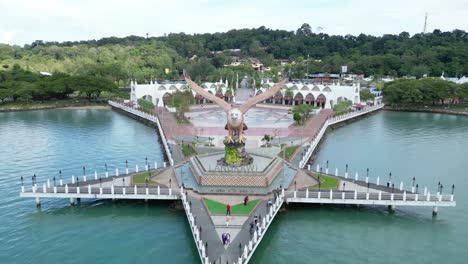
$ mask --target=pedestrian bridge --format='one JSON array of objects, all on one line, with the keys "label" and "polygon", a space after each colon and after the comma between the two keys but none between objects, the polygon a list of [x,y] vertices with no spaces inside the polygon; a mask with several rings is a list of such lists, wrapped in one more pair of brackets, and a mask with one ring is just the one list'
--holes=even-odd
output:
[{"label": "pedestrian bridge", "polygon": [[434,194],[426,193],[427,194],[409,193],[405,191],[401,193],[391,193],[382,191],[376,192],[339,191],[334,190],[320,191],[309,191],[308,189],[304,191],[285,191],[285,197],[286,203],[306,203],[329,204],[342,204],[365,205],[379,205],[390,206],[393,210],[395,206],[430,206],[434,207],[434,212],[437,213],[437,207],[452,207],[456,206],[456,202],[454,200],[454,195],[442,195],[438,193]]}]

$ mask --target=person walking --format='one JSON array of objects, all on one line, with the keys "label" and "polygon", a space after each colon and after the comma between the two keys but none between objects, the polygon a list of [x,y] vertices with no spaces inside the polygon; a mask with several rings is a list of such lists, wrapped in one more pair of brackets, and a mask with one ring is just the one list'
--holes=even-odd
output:
[{"label": "person walking", "polygon": [[231,208],[230,204],[227,204],[226,207],[226,215],[231,215]]},{"label": "person walking", "polygon": [[247,206],[249,200],[247,195],[246,197],[245,195],[244,202],[244,206]]}]

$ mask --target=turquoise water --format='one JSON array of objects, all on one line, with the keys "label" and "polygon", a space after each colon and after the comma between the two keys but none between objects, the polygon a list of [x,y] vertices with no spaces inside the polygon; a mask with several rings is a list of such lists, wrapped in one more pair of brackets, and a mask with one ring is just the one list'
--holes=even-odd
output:
[{"label": "turquoise water", "polygon": [[[0,263],[198,263],[199,259],[183,212],[172,210],[170,204],[158,202],[150,203],[126,201],[102,201],[82,200],[81,205],[71,207],[66,200],[44,200],[40,209],[36,208],[33,199],[19,198],[19,177],[24,175],[26,184],[30,184],[32,174],[37,173],[39,181],[57,176],[60,168],[65,176],[82,175],[82,165],[91,174],[95,170],[104,171],[104,163],[108,164],[110,172],[116,166],[124,169],[126,158],[132,164],[144,165],[146,155],[149,161],[163,162],[157,135],[154,130],[122,115],[108,110],[61,110],[11,113],[0,113],[0,218]],[[317,159],[322,165],[328,159],[330,168],[339,167],[342,173],[347,162],[352,175],[357,169],[362,177],[369,166],[372,180],[379,175],[383,181],[391,170],[394,180],[410,184],[414,175],[421,186],[427,185],[434,191],[439,180],[445,185],[444,192],[450,192],[448,185],[455,184],[456,208],[439,208],[439,216],[432,218],[430,208],[397,208],[396,214],[389,214],[383,207],[342,207],[289,205],[286,212],[280,213],[254,255],[252,263],[467,263],[468,230],[465,226],[468,222],[467,192],[468,183],[465,179],[468,166],[465,155],[468,149],[468,118],[420,113],[381,112],[345,127],[330,132],[321,147]]]},{"label": "turquoise water", "polygon": [[39,181],[59,176],[57,171],[61,168],[64,178],[69,178],[73,174],[81,177],[83,165],[87,174],[93,174],[95,169],[101,172],[105,170],[104,163],[108,164],[109,171],[114,171],[115,166],[125,169],[125,159],[132,167],[137,163],[142,167],[145,163],[145,156],[151,162],[157,161],[161,165],[163,157],[157,134],[154,130],[127,117],[108,110],[58,110],[10,113],[0,113],[0,143],[2,147],[0,167],[0,263],[169,263],[196,262],[198,257],[183,212],[171,210],[169,204],[122,201],[111,202],[103,201],[82,200],[81,205],[70,207],[67,200],[44,199],[40,209],[36,209],[33,199],[19,198],[20,176],[25,176],[25,184],[31,185],[31,175],[36,174]]},{"label": "turquoise water", "polygon": [[343,173],[347,162],[352,176],[357,169],[362,179],[368,166],[372,180],[378,175],[387,180],[390,171],[393,180],[410,184],[414,175],[418,184],[436,191],[438,180],[444,185],[444,193],[451,192],[449,186],[455,184],[455,195],[457,202],[457,208],[439,208],[439,215],[434,219],[431,214],[433,208],[397,207],[396,214],[389,214],[383,207],[303,206],[289,206],[287,212],[280,214],[256,252],[253,259],[253,263],[446,263],[468,263],[468,202],[468,183],[466,179],[468,168],[468,117],[420,113],[381,112],[362,120],[330,132],[323,143],[316,159],[316,163],[324,164],[328,159],[330,168],[338,167]]}]

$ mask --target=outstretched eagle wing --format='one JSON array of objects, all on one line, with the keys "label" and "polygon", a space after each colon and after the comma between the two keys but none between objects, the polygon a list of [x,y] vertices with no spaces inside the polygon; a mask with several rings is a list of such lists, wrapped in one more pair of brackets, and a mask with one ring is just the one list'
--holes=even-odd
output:
[{"label": "outstretched eagle wing", "polygon": [[191,88],[193,90],[205,98],[209,100],[214,102],[220,106],[226,111],[228,111],[232,108],[230,104],[226,102],[222,99],[208,92],[194,82],[189,78],[185,77],[185,79],[187,83]]},{"label": "outstretched eagle wing", "polygon": [[275,95],[286,82],[288,78],[285,78],[276,84],[269,90],[261,94],[255,96],[246,101],[245,103],[240,106],[240,110],[243,114],[256,104],[265,100]]}]

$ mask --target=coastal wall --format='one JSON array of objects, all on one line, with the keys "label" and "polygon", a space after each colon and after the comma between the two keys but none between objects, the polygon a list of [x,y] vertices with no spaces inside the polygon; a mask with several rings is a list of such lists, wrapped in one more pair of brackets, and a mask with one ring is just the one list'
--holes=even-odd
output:
[{"label": "coastal wall", "polygon": [[108,102],[114,109],[118,109],[125,112],[144,120],[150,124],[156,127],[159,133],[160,137],[162,143],[168,160],[171,166],[173,166],[174,162],[171,151],[164,132],[157,116],[146,113],[143,112],[120,104],[116,102],[111,101]]}]

